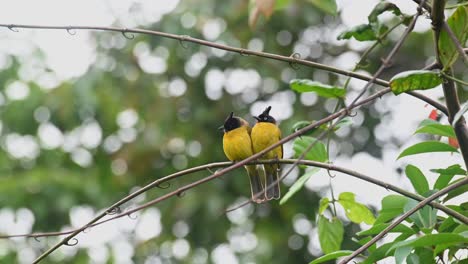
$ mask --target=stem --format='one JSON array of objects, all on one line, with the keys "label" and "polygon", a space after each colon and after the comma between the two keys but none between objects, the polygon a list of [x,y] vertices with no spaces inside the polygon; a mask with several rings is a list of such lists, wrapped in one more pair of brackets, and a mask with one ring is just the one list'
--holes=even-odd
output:
[{"label": "stem", "polygon": [[[453,124],[453,119],[455,115],[460,109],[460,104],[455,83],[452,79],[445,75],[449,75],[453,76],[452,70],[448,67],[442,75],[444,81],[442,84],[443,90],[448,112],[448,118],[449,122],[454,128],[455,132],[465,164],[465,168],[468,168],[468,127],[464,118],[462,117],[458,120],[456,124]],[[439,43],[440,33],[443,28],[446,30],[444,18],[444,12],[445,0],[434,0],[433,3],[431,16],[434,33],[434,41],[436,53],[436,60],[444,69],[440,56],[440,52],[438,44]],[[463,56],[465,52],[462,50]],[[448,31],[450,35],[450,31]]]},{"label": "stem", "polygon": [[[260,160],[249,162],[249,164],[269,164],[273,163],[290,164],[298,164],[326,169],[332,171],[336,171],[382,187],[400,194],[406,197],[419,201],[423,201],[425,198],[417,194],[412,193],[396,186],[377,179],[346,168],[330,164],[306,160],[290,159],[275,160]],[[128,215],[145,208],[139,207],[113,217],[100,222],[96,222],[77,229],[61,232],[46,232],[26,234],[0,236],[0,239],[19,237],[30,237],[34,238],[65,235],[76,232],[80,232],[84,230],[104,223]],[[148,190],[150,185],[154,187],[156,183],[159,184],[175,179],[182,176],[201,171],[203,171],[209,168],[211,169],[231,166],[234,162],[216,162],[195,167],[175,173],[157,180],[140,189],[139,192],[143,189]],[[444,212],[462,222],[468,225],[468,218],[461,214],[443,205],[436,202],[431,202],[430,205]],[[135,197],[135,192],[123,199],[128,199],[130,196]],[[109,211],[116,206],[110,207],[104,211]],[[332,196],[332,200],[334,200],[333,195]]]},{"label": "stem", "polygon": [[[340,69],[330,66],[294,57],[295,56],[285,56],[271,53],[256,51],[230,46],[195,38],[185,35],[178,35],[164,32],[141,29],[135,29],[112,27],[88,26],[53,26],[37,25],[15,24],[0,24],[0,27],[7,28],[16,33],[18,28],[42,29],[53,30],[65,30],[71,34],[71,30],[88,30],[105,31],[118,32],[122,33],[124,37],[131,39],[133,38],[125,34],[134,33],[150,35],[173,39],[177,40],[182,44],[185,42],[190,42],[205,46],[237,53],[244,55],[250,55],[281,61],[287,62],[291,64],[298,64],[331,72],[371,82],[385,87],[389,87],[389,82],[381,79],[369,77],[369,76]],[[417,98],[421,99],[430,104],[434,101],[422,94],[418,94]],[[439,104],[433,106],[446,113],[445,107]],[[407,94],[414,95],[414,92]]]}]

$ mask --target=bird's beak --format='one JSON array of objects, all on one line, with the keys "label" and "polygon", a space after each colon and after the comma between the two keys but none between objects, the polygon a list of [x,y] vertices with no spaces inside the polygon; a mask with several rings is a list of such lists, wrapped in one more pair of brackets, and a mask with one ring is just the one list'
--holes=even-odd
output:
[{"label": "bird's beak", "polygon": [[254,116],[252,117],[258,121],[260,121],[260,118],[256,116]]}]

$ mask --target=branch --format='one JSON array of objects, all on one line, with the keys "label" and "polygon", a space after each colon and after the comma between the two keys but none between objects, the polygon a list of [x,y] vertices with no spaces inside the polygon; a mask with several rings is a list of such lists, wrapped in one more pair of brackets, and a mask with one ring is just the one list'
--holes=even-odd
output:
[{"label": "branch", "polygon": [[[441,75],[444,80],[442,84],[443,90],[448,112],[448,118],[449,122],[454,128],[455,132],[465,164],[465,167],[468,168],[468,127],[464,118],[462,117],[453,125],[453,119],[455,115],[460,109],[460,104],[456,87],[454,81],[445,75],[453,75],[450,68],[445,71],[448,73]],[[441,31],[445,26],[446,24],[444,20],[444,12],[445,0],[434,0],[433,2],[431,18],[432,18],[432,24],[434,32],[434,40],[436,52],[436,60],[442,67],[444,66],[441,60],[439,47],[438,45]],[[461,53],[464,53],[463,49]]]},{"label": "branch", "polygon": [[414,213],[428,204],[432,201],[438,198],[452,190],[453,190],[466,184],[468,184],[468,178],[464,178],[463,180],[448,186],[441,190],[433,194],[419,203],[413,208],[401,216],[390,225],[368,242],[355,251],[350,255],[343,259],[339,264],[345,264],[351,261],[355,257],[362,253],[371,246],[390,232],[394,228]]},{"label": "branch", "polygon": [[[154,201],[152,202],[155,203],[168,198],[168,195],[176,195],[186,190],[210,180],[221,176],[235,169],[243,166],[250,162],[259,158],[271,150],[297,137],[302,135],[315,128],[348,113],[351,110],[376,99],[389,92],[390,92],[390,88],[386,88],[362,100],[351,107],[341,109],[341,110],[307,126],[289,135],[267,148],[249,157],[215,173],[201,180],[178,189],[176,192],[169,193],[160,197],[160,200]],[[105,216],[107,212],[103,212],[94,218],[85,225],[69,235],[50,248],[36,259],[33,263],[37,263],[49,255],[61,246],[67,244],[69,240],[75,237],[79,233],[84,230],[89,226]],[[112,210],[115,207],[111,207]]]},{"label": "branch", "polygon": [[[396,186],[377,179],[349,169],[331,164],[313,161],[296,159],[282,159],[278,160],[275,159],[271,160],[265,160],[249,162],[248,164],[274,164],[278,163],[283,164],[297,164],[322,168],[327,170],[340,172],[347,175],[354,177],[393,191],[409,198],[419,201],[423,201],[425,198],[417,194],[412,193]],[[140,206],[131,210],[112,217],[103,221],[94,223],[85,227],[84,229],[80,228],[61,232],[45,232],[26,234],[0,236],[0,239],[19,237],[29,237],[34,238],[56,236],[70,234],[77,231],[80,232],[85,230],[102,224],[109,221],[126,216],[146,208],[147,206]],[[186,175],[208,169],[225,167],[235,164],[232,162],[216,162],[191,168],[162,178],[155,181],[141,189],[139,191],[143,189],[148,190],[150,186],[154,186],[156,182],[161,183]],[[468,218],[461,214],[437,202],[431,202],[430,205],[442,211],[468,225]],[[136,196],[132,194],[123,199],[126,199],[130,196]],[[109,208],[104,211],[107,212],[112,209]],[[183,191],[174,191],[176,192],[181,193]]]},{"label": "branch", "polygon": [[[291,64],[298,64],[335,73],[367,81],[369,81],[371,77],[361,74],[344,70],[307,60],[301,59],[296,56],[285,56],[271,53],[256,51],[225,45],[196,38],[186,35],[180,35],[157,31],[143,29],[93,26],[56,26],[36,25],[14,24],[0,24],[0,26],[12,30],[19,28],[44,29],[52,29],[67,30],[68,33],[71,30],[87,30],[110,31],[123,33],[124,37],[131,39],[135,37],[126,35],[124,34],[132,33],[136,33],[156,36],[178,40],[181,44],[185,42],[189,42],[218,49],[234,52],[244,55],[251,55],[281,61],[287,62]],[[387,81],[380,79],[376,79],[375,83],[383,86],[387,86],[389,85]]]},{"label": "branch", "polygon": [[[311,61],[298,58],[294,54],[290,56],[286,56],[270,53],[250,50],[221,44],[204,40],[191,37],[187,35],[178,35],[164,32],[149,30],[112,27],[88,26],[56,26],[36,25],[14,24],[0,24],[0,27],[7,28],[16,33],[18,28],[42,29],[55,30],[66,30],[69,34],[74,35],[71,30],[90,30],[103,31],[120,32],[126,38],[131,39],[135,36],[129,36],[128,33],[135,33],[156,36],[178,40],[182,44],[185,42],[192,42],[200,45],[237,53],[244,55],[251,55],[264,58],[296,64],[323,70],[350,77],[366,81],[371,81],[376,84],[380,85],[384,87],[389,87],[389,82],[384,80],[353,72],[340,69]],[[421,99],[430,104],[434,101],[422,94],[418,94],[417,98]],[[439,104],[437,105],[432,105],[444,113],[447,113],[446,108]],[[414,95],[414,92],[408,94]]]}]

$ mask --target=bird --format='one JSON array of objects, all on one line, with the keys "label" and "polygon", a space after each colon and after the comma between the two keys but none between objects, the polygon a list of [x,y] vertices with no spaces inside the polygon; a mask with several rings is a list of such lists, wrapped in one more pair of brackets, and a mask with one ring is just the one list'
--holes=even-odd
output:
[{"label": "bird", "polygon": [[[254,153],[255,154],[276,143],[281,139],[281,132],[279,128],[276,124],[275,118],[270,115],[271,106],[269,106],[259,115],[254,117],[257,121],[253,128],[252,127],[251,137]],[[265,172],[265,195],[267,200],[275,199],[279,199],[281,195],[280,190],[279,176],[280,166],[279,164],[264,164],[263,168]],[[269,151],[263,155],[263,159],[279,159],[283,158],[283,148],[281,144],[279,146]]]},{"label": "bird", "polygon": [[[235,116],[232,111],[226,119],[224,123],[220,128],[224,130],[223,141],[223,149],[226,156],[229,160],[236,162],[247,158],[253,155],[253,149],[250,135],[251,131],[251,127],[247,121],[239,117]],[[265,192],[263,182],[256,165],[246,165],[245,168],[249,177],[252,199],[256,203],[261,203],[265,201]]]}]

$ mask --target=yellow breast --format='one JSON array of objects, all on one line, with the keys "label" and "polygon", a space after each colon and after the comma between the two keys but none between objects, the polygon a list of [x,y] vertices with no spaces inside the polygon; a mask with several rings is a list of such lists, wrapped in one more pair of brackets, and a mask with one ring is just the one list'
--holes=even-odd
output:
[{"label": "yellow breast", "polygon": [[[281,132],[278,127],[274,124],[265,122],[258,122],[252,129],[251,136],[253,147],[254,153],[257,153],[277,142],[281,139]],[[267,153],[263,157],[267,159],[277,158],[281,159],[283,156],[282,146],[278,146],[278,147]]]},{"label": "yellow breast", "polygon": [[248,129],[249,128],[245,126],[243,126],[227,132],[223,135],[223,146],[224,152],[228,159],[232,161],[239,161],[251,156],[253,153],[252,144]]}]

